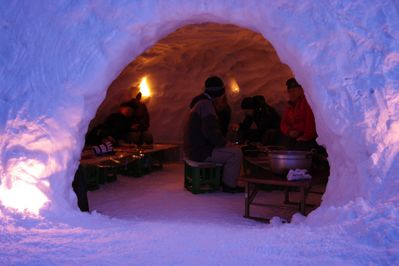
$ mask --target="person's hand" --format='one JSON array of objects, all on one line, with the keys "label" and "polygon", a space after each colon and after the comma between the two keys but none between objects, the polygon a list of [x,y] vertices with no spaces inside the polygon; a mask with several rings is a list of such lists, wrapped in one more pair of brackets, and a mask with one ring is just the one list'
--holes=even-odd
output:
[{"label": "person's hand", "polygon": [[105,142],[109,141],[114,145],[117,143],[115,139],[115,138],[112,137],[112,136],[108,136],[104,138],[104,140],[103,138],[101,142],[103,143],[107,143]]},{"label": "person's hand", "polygon": [[232,131],[238,131],[239,129],[239,124],[237,123],[232,123],[230,127]]},{"label": "person's hand", "polygon": [[289,130],[289,135],[290,137],[298,140],[297,138],[299,137],[300,133],[300,132],[295,130],[291,130],[290,132]]},{"label": "person's hand", "polygon": [[229,141],[228,140],[225,147],[231,147],[235,146],[235,144]]},{"label": "person's hand", "polygon": [[138,130],[140,125],[138,124],[133,124],[131,127],[132,130]]}]

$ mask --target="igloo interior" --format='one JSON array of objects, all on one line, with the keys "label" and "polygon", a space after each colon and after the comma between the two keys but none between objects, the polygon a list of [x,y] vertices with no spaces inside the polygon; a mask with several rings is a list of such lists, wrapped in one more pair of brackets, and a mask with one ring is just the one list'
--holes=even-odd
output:
[{"label": "igloo interior", "polygon": [[[293,75],[289,67],[281,62],[272,46],[261,34],[232,25],[206,23],[185,26],[166,36],[139,56],[124,69],[107,90],[107,94],[90,126],[98,125],[108,115],[116,110],[121,102],[128,100],[138,92],[140,82],[144,76],[150,84],[152,95],[147,104],[151,115],[151,130],[156,140],[163,142],[181,142],[182,123],[188,104],[194,96],[202,92],[204,80],[209,76],[217,74],[225,81],[228,88],[228,98],[233,111],[232,122],[241,122],[240,104],[243,97],[261,94],[265,96],[269,104],[273,106],[281,113],[286,101],[285,81]],[[173,108],[169,102],[174,102]],[[176,130],[171,130],[170,124]]]},{"label": "igloo interior", "polygon": [[[266,259],[275,264],[299,263],[308,264],[396,264],[398,259],[398,187],[397,179],[399,142],[398,109],[399,63],[399,8],[396,1],[296,2],[284,1],[168,1],[80,2],[60,1],[56,3],[3,2],[0,14],[1,32],[0,60],[1,64],[1,181],[0,188],[2,241],[0,258],[7,264],[64,264],[68,263],[123,264],[130,262],[158,264],[209,263],[260,263]],[[163,221],[159,222],[138,220],[133,223],[110,218],[94,213],[90,215],[79,213],[70,184],[78,165],[86,131],[99,106],[106,96],[107,89],[125,67],[148,48],[178,29],[196,29],[192,24],[217,23],[212,26],[233,25],[259,34],[271,43],[282,62],[286,64],[304,87],[306,96],[315,114],[319,143],[327,146],[331,171],[329,184],[321,206],[306,218],[295,216],[291,224],[249,225],[226,226],[218,224],[196,224]],[[189,97],[196,93],[184,94],[169,89],[181,87],[173,83],[163,83],[152,77],[157,86],[155,91],[170,99]],[[282,63],[280,71],[287,74],[278,77],[284,80],[289,71]],[[238,79],[238,74],[233,71],[226,79]],[[88,255],[95,250],[105,251],[96,256]],[[161,105],[154,96],[152,104]],[[79,246],[73,245],[76,240],[82,241]],[[203,56],[214,57],[210,51]],[[281,256],[288,251],[292,256]],[[169,135],[172,141],[179,137]],[[238,84],[244,88],[245,80]]]}]

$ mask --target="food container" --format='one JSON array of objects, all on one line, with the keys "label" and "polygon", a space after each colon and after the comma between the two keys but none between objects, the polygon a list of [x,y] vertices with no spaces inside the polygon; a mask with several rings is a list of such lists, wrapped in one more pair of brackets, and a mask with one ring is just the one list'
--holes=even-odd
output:
[{"label": "food container", "polygon": [[289,150],[281,148],[273,147],[267,147],[268,155],[270,159],[270,165],[272,172],[279,175],[283,175],[287,174],[290,169],[305,169],[310,170],[312,163],[313,150]]}]

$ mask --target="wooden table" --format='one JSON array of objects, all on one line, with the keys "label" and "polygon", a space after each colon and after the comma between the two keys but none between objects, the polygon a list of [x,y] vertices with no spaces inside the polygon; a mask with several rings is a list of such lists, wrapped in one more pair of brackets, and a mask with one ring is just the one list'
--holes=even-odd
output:
[{"label": "wooden table", "polygon": [[[178,153],[179,151],[179,146],[172,144],[161,144],[157,143],[150,146],[144,146],[140,148],[139,149],[139,150],[141,154],[149,156],[157,162],[160,169],[162,169],[163,165],[163,163],[167,158],[166,154],[169,152],[174,152]],[[122,146],[117,147],[116,146],[115,151],[120,152],[128,152],[132,153],[137,152],[138,149],[129,145],[125,145],[127,146],[122,145]]]},{"label": "wooden table", "polygon": [[[251,205],[270,207],[271,206],[276,207],[275,205],[259,203],[254,202],[255,197],[262,186],[280,186],[284,188],[285,195],[284,196],[284,204],[298,204],[299,210],[304,216],[306,213],[306,199],[311,187],[312,187],[313,180],[304,180],[288,181],[285,176],[281,176],[274,174],[271,170],[268,156],[251,157],[244,157],[244,166],[245,176],[239,178],[239,180],[245,184],[245,212],[244,217],[248,218],[266,220],[263,218],[251,216],[250,211]],[[289,194],[290,188],[297,188],[301,194],[299,202],[291,202],[289,199]],[[319,178],[315,177],[313,172],[313,179],[319,180]],[[277,205],[277,206],[282,207],[286,205]]]},{"label": "wooden table", "polygon": [[138,160],[140,157],[135,158],[131,152],[121,151],[116,151],[112,154],[109,154],[100,156],[96,156],[90,148],[83,149],[79,167],[75,175],[75,178],[83,178],[85,181],[88,190],[94,190],[99,188],[99,185],[108,182],[115,181],[117,178],[117,174],[120,168],[124,167],[129,162],[133,160]]},{"label": "wooden table", "polygon": [[103,164],[107,162],[112,162],[115,164],[121,164],[123,160],[131,156],[133,153],[132,151],[122,150],[115,150],[115,152],[111,154],[107,154],[100,156],[96,156],[92,150],[91,148],[87,148],[83,150],[81,157],[80,164],[85,165],[94,165]]},{"label": "wooden table", "polygon": [[175,151],[179,151],[179,147],[177,145],[169,144],[154,144],[150,146],[144,146],[139,148],[135,145],[126,145],[118,146],[113,149],[114,153],[100,156],[96,156],[90,147],[87,147],[83,150],[78,173],[84,175],[87,182],[93,184],[92,188],[97,189],[99,184],[103,183],[102,177],[110,172],[110,176],[116,177],[116,173],[121,173],[125,175],[137,176],[138,177],[146,174],[152,171],[154,162],[157,164],[158,169],[162,169],[167,152]]},{"label": "wooden table", "polygon": [[270,174],[270,175],[261,177],[247,176],[240,177],[239,180],[245,184],[245,210],[244,217],[248,218],[259,219],[263,219],[259,217],[255,217],[250,215],[250,209],[251,205],[261,206],[268,207],[276,207],[276,205],[258,203],[254,202],[254,200],[259,190],[261,185],[274,185],[284,187],[285,191],[285,198],[284,203],[287,204],[293,203],[289,199],[289,188],[293,187],[295,188],[299,188],[301,196],[299,203],[299,211],[305,215],[306,199],[307,193],[311,186],[311,180],[307,180],[289,181],[287,179],[283,178]]}]

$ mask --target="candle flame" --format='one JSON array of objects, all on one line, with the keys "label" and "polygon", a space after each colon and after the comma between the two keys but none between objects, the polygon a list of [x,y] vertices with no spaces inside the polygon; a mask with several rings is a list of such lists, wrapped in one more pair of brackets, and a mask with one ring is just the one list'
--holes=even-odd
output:
[{"label": "candle flame", "polygon": [[149,97],[151,96],[151,92],[147,81],[147,77],[143,77],[141,81],[139,86],[140,90],[141,93],[143,97]]},{"label": "candle flame", "polygon": [[238,84],[235,79],[231,79],[230,84],[231,93],[235,95],[238,94],[239,94],[240,90],[240,88]]}]

